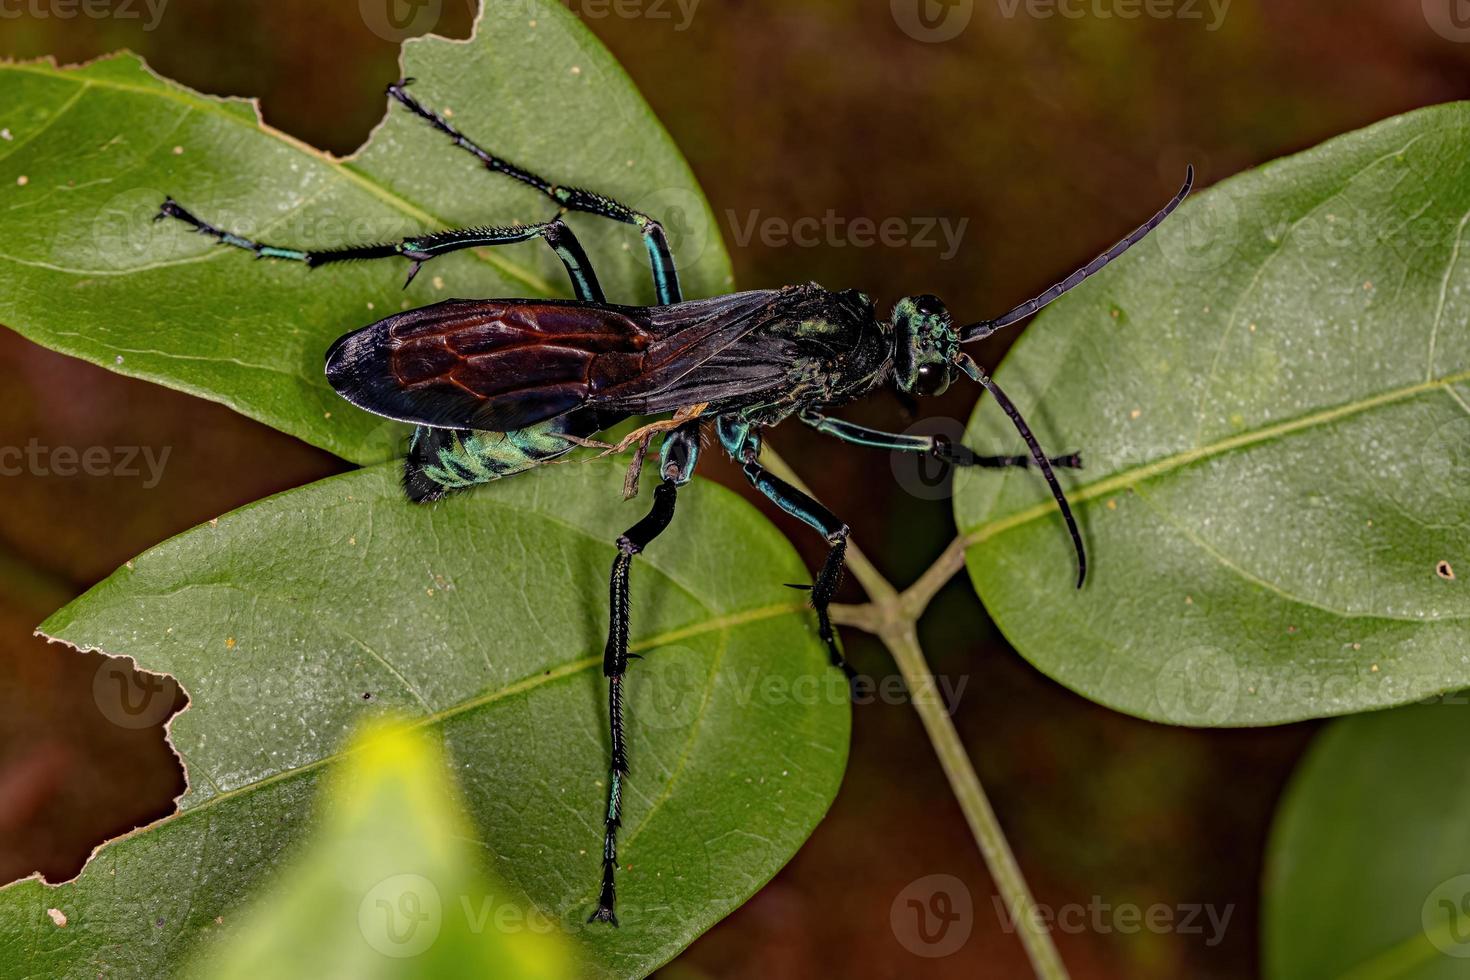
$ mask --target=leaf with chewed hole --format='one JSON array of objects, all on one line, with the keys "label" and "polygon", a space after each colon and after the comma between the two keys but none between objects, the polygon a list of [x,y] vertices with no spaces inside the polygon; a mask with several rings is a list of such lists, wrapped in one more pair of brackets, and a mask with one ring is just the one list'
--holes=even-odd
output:
[{"label": "leaf with chewed hole", "polygon": [[[154,75],[135,55],[117,55],[72,70],[41,63],[0,64],[0,164],[0,323],[43,345],[117,371],[206,397],[357,463],[381,462],[400,450],[405,428],[344,405],[325,382],[322,357],[334,338],[398,310],[455,297],[530,297],[569,294],[566,273],[541,241],[447,255],[429,263],[405,291],[406,260],[381,260],[308,269],[296,262],[260,260],[196,234],[177,221],[152,221],[166,194],[218,226],[279,245],[326,246],[400,239],[440,228],[537,222],[558,210],[546,197],[506,176],[488,173],[476,160],[396,104],[356,156],[333,159],[260,123],[251,103],[204,96]],[[611,194],[663,221],[669,232],[687,296],[725,291],[731,274],[713,217],[687,165],[619,65],[575,16],[553,0],[526,0],[513,4],[484,4],[473,40],[417,39],[404,44],[403,71],[417,78],[412,93],[487,147],[553,180]],[[614,302],[651,302],[650,266],[635,229],[592,215],[567,216]]]},{"label": "leaf with chewed hole", "polygon": [[[1384,707],[1470,685],[1470,594],[1453,569],[1470,561],[1470,105],[1456,103],[1398,117],[1227,181],[1189,201],[1146,242],[1038,318],[1006,359],[998,378],[1051,452],[1081,451],[1087,469],[1060,474],[1082,526],[1092,570],[1083,590],[1072,589],[1074,558],[1057,513],[1034,471],[962,473],[956,487],[956,522],[969,541],[969,572],[985,604],[1015,648],[1046,673],[1094,701],[1153,720],[1190,725],[1256,725]],[[987,399],[972,420],[968,442],[977,449],[1015,451],[1016,435]]]},{"label": "leaf with chewed hole", "polygon": [[[44,633],[78,647],[134,657],[142,668],[175,676],[192,700],[170,729],[190,782],[176,814],[103,847],[76,880],[56,888],[30,880],[0,890],[0,948],[13,975],[163,975],[188,955],[194,935],[230,915],[309,825],[309,800],[352,726],[387,707],[433,729],[443,739],[492,868],[569,929],[601,977],[645,976],[754,893],[794,854],[831,804],[845,767],[850,714],[846,681],[827,661],[808,607],[782,583],[810,580],[793,548],[754,508],[726,489],[702,480],[681,491],[675,524],[632,568],[632,644],[639,654],[626,679],[630,778],[625,782],[618,890],[621,929],[586,925],[598,888],[608,775],[607,688],[602,672],[612,542],[648,505],[621,503],[622,465],[604,462],[551,466],[427,508],[404,502],[393,463],[337,477],[245,507],[148,551],[41,626]],[[54,906],[69,918],[61,930],[45,914]]]}]

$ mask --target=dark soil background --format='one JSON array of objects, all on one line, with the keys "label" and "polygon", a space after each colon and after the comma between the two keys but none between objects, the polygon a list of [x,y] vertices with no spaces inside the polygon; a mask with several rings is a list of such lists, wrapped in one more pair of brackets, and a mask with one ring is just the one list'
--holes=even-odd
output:
[{"label": "dark soil background", "polygon": [[[1470,47],[1432,29],[1427,12],[1458,0],[1218,0],[1139,5],[1123,0],[724,0],[585,0],[571,4],[621,60],[691,161],[720,219],[742,287],[805,281],[861,288],[885,302],[909,292],[933,291],[970,319],[998,312],[1065,274],[1158,207],[1192,160],[1204,184],[1401,111],[1470,95]],[[163,479],[16,476],[0,485],[0,881],[39,871],[58,881],[77,873],[93,844],[166,813],[182,779],[159,728],[114,724],[124,695],[138,701],[145,683],[118,664],[33,640],[31,631],[46,615],[146,547],[248,501],[342,470],[341,462],[217,406],[59,356],[0,328],[0,445],[168,447]],[[1151,932],[1105,911],[1055,936],[1074,977],[1245,977],[1257,972],[1260,859],[1273,808],[1313,726],[1211,733],[1156,726],[1096,707],[1038,674],[1003,641],[962,577],[940,595],[922,630],[935,672],[965,683],[954,716],[1040,902],[1055,909],[1167,905],[1179,922],[1190,905],[1231,913],[1218,943],[1209,927]],[[797,858],[760,894],[661,972],[664,977],[1025,977],[1024,952],[992,901],[993,887],[911,707],[870,703],[856,708],[851,768],[832,812]],[[382,0],[172,0],[151,30],[146,6],[132,2],[136,17],[57,17],[58,4],[37,1],[0,10],[0,56],[82,60],[125,46],[143,53],[159,72],[208,93],[259,96],[269,123],[343,154],[358,146],[383,110],[382,85],[396,77],[396,45],[372,33],[363,9]],[[888,462],[788,426],[772,438],[831,508],[848,518],[860,543],[894,582],[910,582],[953,536],[948,502],[916,500],[887,477]],[[786,222],[832,213],[840,219],[969,219],[958,249],[835,242],[806,246],[737,236],[756,213]],[[958,875],[973,897],[973,932],[957,953],[924,959],[903,945],[890,923],[890,907],[908,883],[935,872]],[[954,39],[924,43],[902,30],[922,1],[933,16],[970,17]],[[845,413],[855,421],[904,429],[911,410],[885,395]],[[848,650],[861,671],[881,677],[894,672],[882,648],[852,633]],[[437,32],[465,37],[473,14],[466,0],[442,0]],[[960,385],[925,411],[964,420],[977,394]],[[812,535],[788,528],[811,565],[821,558]],[[706,474],[744,490],[735,470],[715,462]],[[1001,336],[979,352],[992,365],[1015,337]],[[1173,11],[1169,17],[1120,16],[1141,9]]]}]

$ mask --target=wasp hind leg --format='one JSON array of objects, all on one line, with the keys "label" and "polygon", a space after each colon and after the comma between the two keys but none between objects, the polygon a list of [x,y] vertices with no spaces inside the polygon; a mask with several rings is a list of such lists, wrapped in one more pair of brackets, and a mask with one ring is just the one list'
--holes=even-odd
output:
[{"label": "wasp hind leg", "polygon": [[317,249],[286,247],[264,243],[218,227],[198,217],[171,198],[166,198],[154,220],[175,219],[222,244],[250,252],[257,258],[270,258],[299,262],[311,268],[334,263],[385,258],[403,258],[411,263],[404,287],[410,284],[424,263],[441,255],[465,249],[513,244],[539,237],[545,240],[562,262],[578,299],[603,303],[603,293],[585,251],[568,226],[559,218],[538,224],[442,230],[393,242],[356,244]]}]

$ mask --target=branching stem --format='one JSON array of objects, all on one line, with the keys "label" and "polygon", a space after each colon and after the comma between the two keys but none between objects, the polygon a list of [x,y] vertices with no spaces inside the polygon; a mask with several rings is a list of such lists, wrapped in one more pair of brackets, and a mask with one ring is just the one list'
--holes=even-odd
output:
[{"label": "branching stem", "polygon": [[[855,544],[849,542],[846,564],[871,600],[861,605],[833,605],[830,610],[833,622],[861,629],[878,636],[892,654],[953,792],[1025,948],[1036,976],[1045,980],[1064,980],[1068,976],[1048,930],[1037,913],[1035,902],[947,710],[918,641],[916,623],[934,596],[963,566],[967,540],[958,536],[912,586],[900,593],[878,571]],[[805,484],[767,444],[761,458],[771,472],[806,492]]]}]

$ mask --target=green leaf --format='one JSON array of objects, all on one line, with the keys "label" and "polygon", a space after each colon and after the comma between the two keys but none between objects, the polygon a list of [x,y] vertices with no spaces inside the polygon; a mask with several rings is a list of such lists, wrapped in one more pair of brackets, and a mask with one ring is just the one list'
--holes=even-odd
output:
[{"label": "green leaf", "polygon": [[[485,857],[540,910],[572,931],[595,976],[644,976],[751,895],[789,858],[831,803],[846,760],[848,690],[816,642],[808,608],[780,583],[808,578],[792,549],[748,504],[710,484],[683,491],[677,529],[634,566],[634,644],[643,654],[627,681],[631,780],[626,784],[619,889],[622,930],[585,926],[600,875],[608,743],[602,658],[611,542],[645,507],[619,507],[621,466],[555,466],[431,509],[404,503],[392,463],[258,503],[152,550],[52,618],[43,629],[74,646],[124,655],[177,678],[192,700],[170,730],[191,782],[175,815],[103,847],[77,880],[55,889],[27,881],[0,891],[0,943],[14,975],[161,975],[179,969],[220,918],[231,923],[309,827],[308,802],[351,727],[387,706],[436,731],[454,760]],[[215,400],[356,462],[387,461],[401,448],[403,429],[342,404],[323,381],[322,354],[335,337],[395,310],[454,296],[564,295],[561,264],[539,242],[436,260],[403,292],[404,265],[380,262],[318,270],[250,257],[151,218],[166,194],[218,225],[273,244],[315,246],[392,239],[447,226],[541,220],[555,211],[541,195],[484,169],[403,110],[393,111],[354,158],[336,161],[262,126],[249,103],[203,97],[156,77],[130,55],[68,71],[42,64],[0,66],[0,185],[10,188],[0,220],[0,319],[44,345]],[[717,293],[731,281],[712,215],[678,153],[613,60],[559,3],[487,5],[470,43],[423,39],[405,46],[404,73],[419,78],[415,93],[499,153],[554,180],[606,192],[660,218],[671,231],[687,295]],[[570,215],[613,300],[649,302],[652,277],[633,228]]]},{"label": "green leaf", "polygon": [[[118,55],[73,70],[37,63],[0,65],[0,186],[0,321],[38,343],[127,374],[207,397],[355,462],[389,459],[401,443],[402,427],[346,407],[324,382],[322,357],[333,339],[398,309],[453,297],[566,295],[566,275],[544,243],[534,242],[437,258],[403,291],[406,262],[381,260],[308,271],[296,262],[261,261],[192,233],[177,221],[152,221],[165,195],[172,195],[206,221],[276,244],[318,246],[395,239],[433,229],[544,220],[556,211],[545,197],[507,177],[492,174],[421,121],[395,106],[358,155],[334,159],[261,124],[251,103],[205,97],[154,75],[133,55]],[[512,4],[484,4],[476,35],[469,43],[426,37],[404,45],[404,74],[418,77],[415,94],[493,150],[552,179],[609,193],[660,218],[668,226],[688,296],[726,289],[731,274],[711,213],[684,161],[620,67],[573,15],[552,0]],[[594,216],[568,217],[591,256],[610,299],[648,302],[653,296],[648,262],[635,230]]]},{"label": "green leaf", "polygon": [[1441,702],[1335,721],[1318,739],[1299,768],[1281,804],[1271,836],[1264,887],[1263,930],[1265,976],[1287,980],[1339,977],[1412,980],[1464,978],[1470,958],[1470,782],[1470,709],[1463,694]]},{"label": "green leaf", "polygon": [[[998,378],[1051,452],[1081,450],[1087,469],[1062,476],[1082,527],[1092,568],[1085,589],[1072,589],[1073,559],[1059,516],[1033,471],[963,473],[956,486],[956,522],[968,537],[970,577],[1013,646],[1048,675],[1095,701],[1148,719],[1194,725],[1268,724],[1392,705],[1470,685],[1467,579],[1470,575],[1470,310],[1470,107],[1457,103],[1399,117],[1225,182],[1187,204],[1128,256],[1046,312],[1014,348]],[[986,399],[970,423],[970,446],[1015,452],[1016,434]]]},{"label": "green leaf", "polygon": [[[164,975],[190,950],[189,937],[232,912],[308,826],[308,804],[343,740],[359,720],[387,708],[415,717],[442,736],[493,868],[571,932],[600,977],[643,976],[748,898],[786,862],[826,812],[844,772],[850,715],[845,681],[827,662],[808,608],[783,584],[810,578],[792,548],[754,508],[718,485],[700,481],[681,492],[675,526],[633,565],[632,640],[639,653],[626,684],[631,777],[625,782],[618,929],[587,925],[599,879],[608,762],[607,693],[601,670],[612,541],[647,508],[619,501],[623,466],[605,461],[545,468],[430,508],[403,502],[395,464],[376,466],[259,502],[149,550],[41,626],[44,633],[79,647],[134,657],[143,668],[175,676],[192,700],[170,729],[190,782],[177,814],[104,847],[75,881],[54,889],[29,880],[0,891],[0,939],[10,975]],[[54,906],[69,918],[58,930],[45,913]]]},{"label": "green leaf", "polygon": [[472,824],[449,777],[441,747],[421,731],[382,722],[355,736],[321,794],[322,821],[303,848],[237,919],[211,931],[202,956],[185,968],[186,975],[217,980],[253,980],[260,977],[311,980],[326,976],[349,976],[357,980],[467,976],[559,980],[572,974],[570,948],[553,923],[538,914],[523,896],[484,875]]}]

